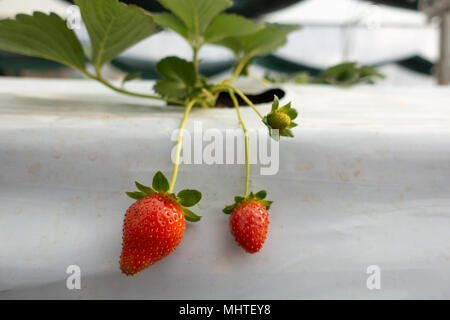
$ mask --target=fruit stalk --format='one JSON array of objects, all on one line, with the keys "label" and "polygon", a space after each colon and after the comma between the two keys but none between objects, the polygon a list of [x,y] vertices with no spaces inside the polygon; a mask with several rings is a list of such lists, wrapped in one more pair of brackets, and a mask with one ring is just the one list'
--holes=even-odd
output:
[{"label": "fruit stalk", "polygon": [[197,101],[193,100],[188,103],[187,103],[185,111],[182,122],[179,129],[179,134],[177,142],[175,164],[174,162],[173,172],[169,188],[169,193],[173,192],[177,176],[180,159],[180,155],[181,153],[184,130],[187,120],[190,111]]},{"label": "fruit stalk", "polygon": [[243,121],[241,116],[239,104],[236,97],[234,93],[231,89],[228,89],[229,94],[233,102],[236,109],[239,122],[244,132],[245,138],[245,153],[246,169],[246,173],[245,192],[244,196],[245,198],[248,194],[249,184],[249,173],[250,169],[249,160],[249,143],[248,132],[246,127]]}]

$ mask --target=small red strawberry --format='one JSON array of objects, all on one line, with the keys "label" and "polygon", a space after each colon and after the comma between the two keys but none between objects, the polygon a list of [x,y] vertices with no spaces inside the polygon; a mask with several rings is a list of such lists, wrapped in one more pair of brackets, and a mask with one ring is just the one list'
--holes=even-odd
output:
[{"label": "small red strawberry", "polygon": [[231,232],[240,246],[249,253],[256,253],[261,249],[266,239],[269,223],[269,214],[268,210],[272,202],[263,199],[266,197],[267,192],[263,190],[255,194],[251,193],[246,197],[235,197],[235,204],[226,207],[223,212],[227,214],[231,214],[230,223]]},{"label": "small red strawberry", "polygon": [[136,182],[136,185],[140,192],[128,192],[127,194],[134,199],[139,200],[130,206],[125,215],[123,230],[123,238],[122,253],[120,259],[120,267],[123,273],[127,275],[133,275],[139,272],[163,258],[175,250],[180,243],[184,234],[185,228],[185,219],[192,222],[199,221],[201,218],[185,207],[194,206],[201,198],[201,192],[194,190],[184,190],[178,193],[178,195],[168,192],[169,186],[168,181],[160,171],[155,176],[153,180],[152,188],[142,185]]}]

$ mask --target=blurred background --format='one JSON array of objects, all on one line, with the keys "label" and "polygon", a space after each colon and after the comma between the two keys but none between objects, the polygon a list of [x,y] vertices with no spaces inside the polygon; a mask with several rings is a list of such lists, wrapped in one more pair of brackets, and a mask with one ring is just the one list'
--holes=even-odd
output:
[{"label": "blurred background", "polygon": [[[307,72],[311,75],[316,75],[326,68],[343,62],[350,61],[372,66],[387,77],[383,80],[377,81],[377,85],[385,86],[394,85],[416,85],[433,86],[437,84],[448,84],[450,75],[450,0],[388,0],[382,1],[344,0],[234,0],[234,6],[229,10],[261,21],[300,24],[304,27],[290,36],[288,44],[271,56],[256,59],[252,73],[261,76],[276,75],[282,77]],[[179,36],[168,31],[164,31],[127,50],[105,70],[105,77],[119,80],[130,72],[143,71],[142,79],[154,79],[158,77],[154,69],[155,63],[161,58],[168,55],[175,55],[189,59],[191,55],[189,48]],[[8,53],[0,51],[0,75],[7,76],[76,78],[81,76],[77,72],[53,62]],[[0,19],[12,18],[18,13],[30,13],[34,11],[55,12],[66,18],[77,15],[70,1],[56,0],[0,0]],[[225,49],[208,45],[201,53],[201,70],[205,75],[221,77],[231,70],[234,61],[232,54]],[[150,11],[162,11],[156,0],[132,0],[124,2],[138,5]],[[75,31],[85,46],[89,47],[89,39],[86,31],[82,24]]]}]

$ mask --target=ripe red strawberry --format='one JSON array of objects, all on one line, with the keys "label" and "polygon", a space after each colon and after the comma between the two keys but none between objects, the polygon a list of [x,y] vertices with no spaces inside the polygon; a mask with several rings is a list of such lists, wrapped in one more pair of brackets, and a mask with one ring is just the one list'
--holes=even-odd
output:
[{"label": "ripe red strawberry", "polygon": [[120,259],[120,267],[123,273],[127,275],[133,275],[139,272],[163,258],[175,250],[181,242],[185,229],[185,218],[189,221],[197,221],[201,218],[185,207],[195,205],[201,198],[201,193],[194,190],[182,190],[177,196],[172,193],[168,193],[169,186],[166,178],[158,171],[153,181],[153,189],[137,183],[135,184],[141,192],[134,192],[126,193],[131,197],[138,200],[134,204],[130,206],[125,215],[123,230],[123,238],[122,253]]},{"label": "ripe red strawberry", "polygon": [[177,202],[160,193],[155,193],[135,202],[126,212],[123,230],[123,248],[120,263],[122,272],[128,275],[133,275],[163,258],[175,250],[181,241],[185,230],[185,220],[182,208]]},{"label": "ripe red strawberry", "polygon": [[266,195],[266,191],[261,191],[256,194],[250,193],[250,195],[246,197],[235,197],[235,204],[228,206],[224,209],[224,213],[229,214],[231,213],[230,222],[230,229],[237,242],[243,249],[249,253],[256,253],[262,248],[267,236],[269,224],[269,212],[267,211],[270,207],[271,201],[263,200]]}]

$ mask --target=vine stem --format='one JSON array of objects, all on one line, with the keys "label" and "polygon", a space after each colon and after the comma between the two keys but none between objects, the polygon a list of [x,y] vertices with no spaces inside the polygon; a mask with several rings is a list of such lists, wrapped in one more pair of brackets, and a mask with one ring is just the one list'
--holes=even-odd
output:
[{"label": "vine stem", "polygon": [[141,98],[153,99],[158,100],[165,101],[170,104],[181,105],[185,104],[184,103],[184,102],[176,100],[170,99],[166,99],[162,97],[154,95],[150,95],[133,92],[117,87],[113,85],[103,78],[104,77],[94,75],[88,72],[83,72],[85,75],[94,80],[98,81],[109,88],[117,92],[128,95]]},{"label": "vine stem", "polygon": [[237,94],[256,112],[261,119],[265,118],[264,117],[259,111],[256,107],[248,98],[245,94],[238,89],[228,84],[222,83],[222,84],[214,88],[215,91],[220,91],[224,89],[229,91],[230,90],[234,91]]},{"label": "vine stem", "polygon": [[231,98],[234,104],[236,109],[239,122],[244,132],[245,138],[245,152],[246,168],[246,172],[245,193],[245,198],[248,194],[249,184],[249,175],[250,171],[249,158],[249,143],[248,132],[246,127],[243,121],[241,116],[239,104],[237,99],[233,91],[229,88],[228,91]]},{"label": "vine stem", "polygon": [[186,106],[185,112],[179,130],[179,134],[177,142],[176,151],[176,157],[173,169],[172,179],[171,180],[169,189],[168,193],[172,193],[174,188],[177,176],[181,153],[184,130],[187,120],[190,111],[197,101],[195,100],[191,100]]},{"label": "vine stem", "polygon": [[198,54],[199,48],[195,46],[193,48],[193,62],[195,71],[198,72],[199,66]]},{"label": "vine stem", "polygon": [[249,59],[248,57],[244,57],[239,63],[236,68],[232,76],[227,82],[231,83],[235,81],[238,78],[242,72],[246,64],[248,63]]},{"label": "vine stem", "polygon": [[252,109],[256,112],[261,119],[265,118],[264,117],[257,109],[253,103],[249,100],[247,96],[238,89],[234,87],[230,86],[230,90],[231,89],[237,93]]}]

